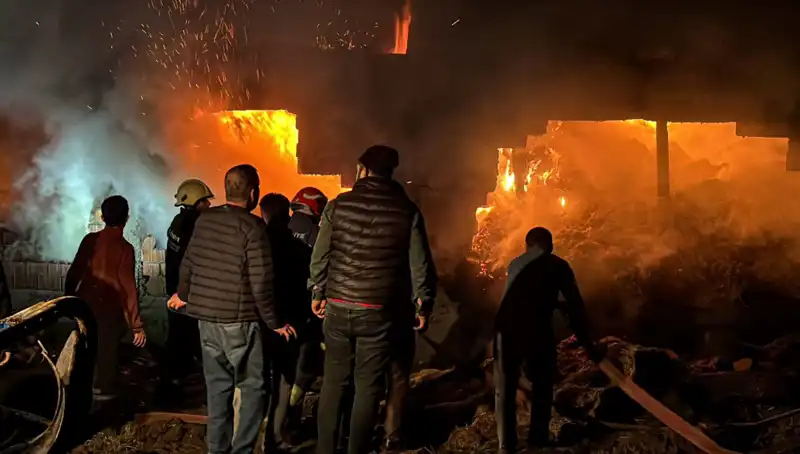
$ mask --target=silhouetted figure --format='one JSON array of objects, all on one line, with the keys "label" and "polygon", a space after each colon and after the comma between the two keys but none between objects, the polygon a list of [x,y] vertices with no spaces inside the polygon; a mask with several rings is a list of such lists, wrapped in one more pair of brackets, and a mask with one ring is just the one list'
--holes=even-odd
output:
[{"label": "silhouetted figure", "polygon": [[[550,445],[549,427],[553,398],[553,389],[556,370],[556,342],[553,324],[553,312],[558,308],[566,313],[573,331],[592,359],[598,362],[603,356],[602,349],[597,347],[589,335],[588,323],[583,302],[572,270],[566,261],[553,254],[553,242],[551,232],[541,227],[536,227],[528,232],[525,239],[528,250],[509,264],[506,288],[495,322],[496,333],[494,343],[494,371],[497,427],[500,453],[517,452],[516,395],[522,365],[525,369],[525,374],[531,383],[531,416],[528,443],[531,448]],[[565,303],[559,304],[559,292],[563,295]]]},{"label": "silhouetted figure", "polygon": [[266,442],[265,452],[289,449],[291,445],[291,440],[287,433],[298,428],[303,409],[292,404],[302,403],[303,395],[295,396],[293,391],[301,374],[299,363],[303,350],[307,348],[310,338],[316,339],[316,349],[319,349],[319,335],[309,332],[309,319],[314,317],[310,307],[310,292],[306,289],[311,251],[308,245],[295,236],[288,226],[290,203],[286,197],[280,194],[272,193],[263,197],[260,203],[261,213],[266,225],[272,248],[276,280],[275,286],[277,310],[281,318],[288,321],[295,328],[296,338],[288,341],[274,337],[269,341],[273,352],[273,392],[270,406],[269,427]]},{"label": "silhouetted figure", "polygon": [[139,312],[138,294],[135,279],[135,267],[134,248],[123,236],[123,230],[129,218],[129,205],[125,198],[116,194],[104,200],[101,206],[102,219],[106,226],[101,231],[87,234],[82,241],[65,278],[65,294],[78,296],[89,304],[97,321],[98,342],[95,381],[95,396],[97,400],[107,400],[115,395],[118,370],[118,347],[127,330],[133,331],[133,344],[140,348],[146,344],[146,338]]},{"label": "silhouetted figure", "polygon": [[359,159],[357,166],[358,178],[352,191],[340,195],[326,206],[312,255],[309,284],[312,291],[312,309],[318,317],[325,318],[324,329],[326,352],[318,421],[318,454],[332,454],[336,448],[340,416],[344,413],[344,396],[352,382],[355,390],[350,425],[348,454],[363,454],[372,451],[372,440],[380,398],[385,391],[392,341],[392,330],[404,308],[417,299],[418,325],[423,329],[435,299],[437,278],[421,213],[392,175],[399,162],[398,151],[384,146],[375,146],[368,149]]}]

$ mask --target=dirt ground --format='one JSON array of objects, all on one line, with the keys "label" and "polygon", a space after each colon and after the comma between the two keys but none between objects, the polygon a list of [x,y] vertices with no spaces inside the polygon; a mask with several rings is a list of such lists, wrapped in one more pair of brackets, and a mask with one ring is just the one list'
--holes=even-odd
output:
[{"label": "dirt ground", "polygon": [[[731,362],[716,357],[688,362],[667,350],[637,346],[615,339],[607,339],[611,358],[644,388],[690,422],[698,426],[723,446],[740,452],[793,453],[800,449],[800,402],[797,391],[798,379],[788,369],[800,356],[800,338],[787,338],[751,352],[747,359]],[[560,345],[560,382],[556,389],[556,400],[551,431],[561,446],[548,451],[568,454],[681,453],[699,452],[613,388],[588,361],[571,339]],[[497,451],[495,420],[492,410],[491,374],[479,369],[454,368],[447,370],[424,370],[414,375],[407,419],[412,449],[403,452],[488,453]],[[175,420],[164,420],[146,423],[132,422],[132,414],[159,408],[151,395],[154,363],[138,358],[126,372],[131,388],[142,392],[128,395],[124,410],[117,415],[115,424],[110,416],[100,416],[107,425],[72,453],[205,453],[204,426]],[[313,453],[313,410],[316,394],[307,395],[306,425],[310,432],[294,453]],[[519,395],[518,433],[524,441],[528,417],[526,400]],[[202,414],[202,384],[196,381],[189,393],[194,395],[195,408],[179,410]],[[673,366],[681,370],[678,375],[671,372]]]}]

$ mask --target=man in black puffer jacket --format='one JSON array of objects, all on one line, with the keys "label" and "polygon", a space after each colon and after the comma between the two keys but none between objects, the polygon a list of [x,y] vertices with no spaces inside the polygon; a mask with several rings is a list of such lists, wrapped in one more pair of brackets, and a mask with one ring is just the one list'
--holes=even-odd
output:
[{"label": "man in black puffer jacket", "polygon": [[309,284],[312,294],[312,309],[318,317],[325,318],[324,329],[326,355],[318,421],[318,454],[333,454],[338,434],[338,421],[343,411],[343,397],[352,376],[355,389],[350,426],[349,454],[363,454],[372,451],[371,443],[376,420],[379,400],[385,390],[390,354],[393,324],[403,323],[404,308],[417,300],[418,326],[423,327],[434,303],[437,278],[421,213],[392,175],[399,162],[397,150],[383,146],[372,146],[360,157],[357,168],[358,178],[352,191],[342,194],[326,206],[312,257]]},{"label": "man in black puffer jacket", "polygon": [[[208,419],[206,441],[209,453],[240,454],[253,452],[265,412],[266,384],[261,322],[288,340],[292,328],[279,320],[274,303],[272,251],[263,220],[251,213],[259,199],[259,180],[255,167],[242,165],[230,169],[225,177],[226,205],[206,209],[196,222],[193,235],[181,265],[177,295],[170,299],[169,306],[175,310],[186,304],[188,315],[198,319],[207,392]],[[238,431],[233,439],[233,411],[232,404],[234,388],[241,390]]]}]

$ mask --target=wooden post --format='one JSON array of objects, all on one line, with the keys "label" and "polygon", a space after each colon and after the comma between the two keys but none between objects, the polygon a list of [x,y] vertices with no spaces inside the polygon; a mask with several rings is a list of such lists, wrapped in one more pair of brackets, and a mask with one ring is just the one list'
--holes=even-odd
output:
[{"label": "wooden post", "polygon": [[669,139],[668,134],[667,121],[661,120],[656,122],[657,161],[657,175],[658,197],[661,199],[670,199],[670,179],[669,156]]}]

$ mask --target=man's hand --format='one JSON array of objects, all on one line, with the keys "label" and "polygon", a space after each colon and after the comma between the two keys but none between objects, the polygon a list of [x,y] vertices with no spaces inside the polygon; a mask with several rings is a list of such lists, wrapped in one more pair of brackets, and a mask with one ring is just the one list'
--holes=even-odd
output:
[{"label": "man's hand", "polygon": [[144,331],[140,329],[141,330],[134,330],[133,333],[133,344],[137,347],[141,348],[145,346],[146,342],[146,336]]},{"label": "man's hand", "polygon": [[325,310],[327,301],[323,299],[324,300],[312,300],[312,311],[318,318],[323,319],[325,316]]},{"label": "man's hand", "polygon": [[287,341],[291,340],[292,337],[296,338],[297,334],[295,328],[290,325],[291,324],[286,324],[284,327],[274,330],[274,332],[281,336]]},{"label": "man's hand", "polygon": [[427,330],[428,326],[428,322],[429,314],[422,310],[422,303],[421,299],[417,299],[416,305],[417,303],[416,324],[414,330],[418,332],[423,333]]},{"label": "man's hand", "polygon": [[168,308],[173,309],[171,310],[177,311],[186,306],[186,302],[182,301],[179,297],[177,293],[173,295],[172,295],[168,301],[167,304]]},{"label": "man's hand", "polygon": [[0,367],[4,366],[10,362],[11,356],[11,352],[7,351],[3,351],[5,352],[0,352]]}]

